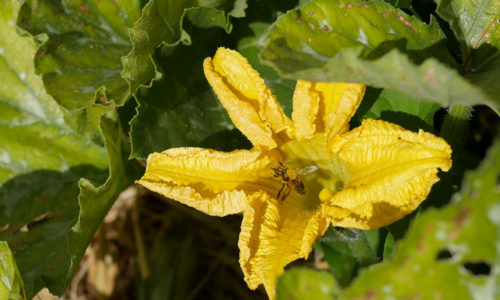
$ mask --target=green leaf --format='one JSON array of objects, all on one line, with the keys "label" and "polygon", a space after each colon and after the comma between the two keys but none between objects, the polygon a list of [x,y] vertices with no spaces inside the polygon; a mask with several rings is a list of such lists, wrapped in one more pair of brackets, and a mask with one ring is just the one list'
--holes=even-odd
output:
[{"label": "green leaf", "polygon": [[445,106],[456,104],[487,104],[494,107],[500,105],[499,86],[491,84],[496,75],[500,74],[500,55],[493,56],[490,62],[465,78],[447,65],[456,65],[445,49],[444,37],[433,18],[429,26],[384,2],[375,1],[367,2],[340,0],[331,1],[317,0],[297,10],[290,11],[275,22],[268,35],[269,41],[261,53],[262,58],[269,63],[283,75],[289,78],[317,81],[349,81],[360,82],[380,88],[389,88],[411,97],[430,100]]},{"label": "green leaf", "polygon": [[[71,265],[66,276],[66,285],[69,283],[74,273],[77,269],[80,261],[93,236],[101,224],[104,218],[118,196],[126,187],[133,183],[133,180],[127,175],[132,173],[128,166],[124,163],[127,161],[127,154],[122,148],[122,133],[119,121],[102,117],[100,127],[105,143],[109,161],[109,176],[103,184],[97,184],[93,181],[85,178],[79,179],[78,186],[80,192],[78,196],[79,212],[76,224],[72,226],[68,236],[68,241]],[[56,293],[61,293],[64,291],[56,291]]]},{"label": "green leaf", "polygon": [[[41,170],[17,176],[4,184],[0,189],[0,199],[2,199],[0,207],[0,227],[8,228],[0,233],[0,239],[7,240],[15,254],[19,269],[24,280],[27,295],[30,300],[42,287],[47,287],[54,293],[62,294],[72,274],[68,274],[71,253],[68,248],[68,235],[78,216],[79,209],[77,199],[79,192],[77,182],[83,176],[97,180],[104,180],[106,176],[93,167],[81,165],[83,166],[73,167],[64,172]],[[99,178],[96,174],[104,175]]]},{"label": "green leaf", "polygon": [[[8,228],[0,233],[0,239],[7,240],[15,253],[21,274],[24,280],[27,296],[31,299],[36,292],[46,286],[55,294],[62,294],[69,283],[87,246],[104,217],[118,195],[131,181],[127,176],[121,151],[121,134],[119,124],[103,117],[100,125],[105,141],[110,163],[110,173],[106,181],[107,174],[89,165],[75,166],[64,172],[41,170],[18,176],[5,183],[0,190],[0,198],[3,202],[0,206],[0,227]],[[96,187],[93,182],[105,182],[102,186]],[[84,177],[89,179],[79,179]]]},{"label": "green leaf", "polygon": [[34,72],[33,60],[36,50],[36,45],[31,37],[21,37],[17,35],[15,23],[19,6],[18,1],[4,1],[0,8],[0,141],[0,184],[16,175],[39,169],[66,171],[71,167],[76,165],[87,164],[100,168],[105,168],[107,164],[105,150],[87,138],[72,130],[64,121],[64,114],[58,105],[45,91],[41,80]]},{"label": "green leaf", "polygon": [[160,60],[161,65],[168,67],[168,71],[160,81],[156,81],[150,89],[143,89],[138,97],[139,105],[137,109],[137,114],[131,122],[131,129],[132,157],[145,158],[151,153],[158,152],[174,147],[187,146],[197,146],[229,151],[238,148],[246,148],[251,145],[234,126],[227,113],[212,90],[204,76],[202,63],[205,58],[214,55],[218,39],[217,33],[200,30],[190,47],[184,46],[177,47],[172,54]]},{"label": "green leaf", "polygon": [[385,243],[384,244],[383,255],[384,259],[387,259],[391,258],[396,248],[395,240],[394,239],[393,235],[389,232],[386,237]]},{"label": "green leaf", "polygon": [[329,228],[325,234],[315,245],[324,255],[333,273],[339,282],[341,286],[347,286],[350,282],[357,274],[359,268],[368,266],[378,261],[376,253],[369,243],[363,231],[354,229],[340,228]]},{"label": "green leaf", "polygon": [[[289,11],[275,22],[268,36],[270,40],[267,46],[268,50],[279,50],[284,56],[279,58],[281,62],[288,62],[287,67],[291,69],[295,64],[301,69],[320,66],[336,53],[346,48],[359,48],[359,58],[368,59],[375,59],[395,48],[410,54],[413,61],[421,61],[431,55],[437,57],[448,58],[446,49],[441,41],[445,38],[434,18],[428,25],[383,1],[373,1],[369,2],[340,0],[331,1],[321,0],[316,0],[298,9]],[[268,53],[269,57],[279,53]],[[291,57],[292,53],[298,57]]]},{"label": "green leaf", "polygon": [[14,257],[7,243],[0,240],[0,299],[11,300],[22,300],[26,299],[23,286],[23,282],[18,270],[16,264]]},{"label": "green leaf", "polygon": [[43,34],[48,41],[39,48],[36,58],[36,64],[37,72],[43,75],[43,81],[48,92],[62,105],[71,110],[76,110],[87,106],[96,101],[104,103],[111,100],[120,105],[129,98],[127,82],[121,78],[122,65],[120,57],[126,55],[132,47],[128,35],[128,28],[132,26],[139,16],[139,0],[102,1],[96,0],[87,1],[75,0],[49,0],[45,1],[28,0],[24,5],[20,13],[18,24],[34,35]]},{"label": "green leaf", "polygon": [[231,32],[231,26],[230,21],[231,17],[243,17],[246,6],[246,1],[242,0],[231,1],[227,0],[205,1],[181,0],[151,0],[144,7],[141,17],[130,31],[130,37],[134,48],[122,60],[124,67],[122,75],[129,83],[130,92],[134,94],[141,86],[151,86],[152,80],[159,80],[162,75],[153,60],[152,56],[156,48],[160,46],[175,46],[180,43],[190,45],[191,37],[184,29],[185,15],[195,25],[203,28],[216,26]]},{"label": "green leaf", "polygon": [[276,288],[277,300],[289,300],[300,299],[309,300],[307,299],[316,300],[329,300],[337,298],[338,288],[335,280],[332,275],[326,272],[321,272],[309,269],[301,268],[296,268],[288,271],[278,278],[277,286]]},{"label": "green leaf", "polygon": [[[364,119],[368,118],[385,120],[400,125],[409,130],[416,131],[420,129],[430,132],[434,132],[434,114],[440,109],[440,105],[432,102],[412,98],[393,90],[388,89],[384,89],[380,92],[379,90],[369,89],[364,98],[354,117],[359,123]],[[378,95],[372,95],[379,93]]]},{"label": "green leaf", "polygon": [[500,87],[496,83],[500,73],[500,2],[493,0],[458,0],[454,1],[444,0],[437,0],[438,6],[437,11],[443,18],[449,22],[452,29],[458,39],[461,46],[462,54],[462,63],[467,72],[466,76],[469,81],[480,87],[485,91],[493,98],[497,99],[497,106],[491,106],[498,112],[498,100],[500,93]]},{"label": "green leaf", "polygon": [[437,11],[439,15],[449,22],[452,29],[456,36],[462,44],[462,52],[464,60],[473,48],[478,48],[483,44],[488,44],[500,49],[500,28],[499,24],[500,12],[500,2],[495,0],[436,0],[438,6]]},{"label": "green leaf", "polygon": [[[478,170],[468,173],[461,192],[455,196],[454,203],[441,210],[429,210],[416,219],[404,239],[399,242],[393,258],[390,262],[380,264],[362,273],[352,285],[344,291],[344,296],[348,299],[370,295],[379,298],[404,298],[419,297],[423,299],[494,299],[498,294],[498,283],[500,279],[496,271],[500,266],[500,250],[497,246],[500,239],[500,140],[497,141]],[[383,277],[383,284],[379,281]]]},{"label": "green leaf", "polygon": [[[20,5],[19,0],[3,1],[0,12],[0,123],[3,127],[0,150],[2,159],[0,167],[1,174],[0,199],[0,240],[7,240],[17,261],[20,273],[23,278],[28,299],[43,287],[47,287],[56,294],[62,294],[70,280],[90,240],[116,196],[130,181],[125,175],[121,150],[121,131],[118,123],[104,118],[98,125],[104,136],[106,150],[86,137],[77,133],[67,125],[65,115],[61,108],[45,91],[41,79],[35,75],[33,60],[36,50],[35,42],[31,36],[22,37],[17,34],[15,23]],[[108,164],[107,149],[111,175],[102,187],[96,188],[87,180],[81,180],[81,193],[77,182],[82,176],[96,182],[105,182],[107,175],[106,168]],[[75,225],[77,221],[86,225],[84,231]],[[81,208],[76,199],[80,193]]]}]

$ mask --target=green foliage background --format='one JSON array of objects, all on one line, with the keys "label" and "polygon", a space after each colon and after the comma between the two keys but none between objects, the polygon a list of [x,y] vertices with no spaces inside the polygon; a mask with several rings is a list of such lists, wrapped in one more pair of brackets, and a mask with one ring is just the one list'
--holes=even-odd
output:
[{"label": "green foliage background", "polygon": [[[143,173],[144,161],[150,153],[181,146],[199,146],[227,151],[251,147],[245,137],[236,129],[203,76],[202,61],[222,45],[240,51],[260,73],[290,116],[295,79],[363,82],[370,86],[350,126],[357,126],[365,118],[384,119],[414,130],[422,129],[443,136],[453,147],[454,168],[444,175],[418,211],[392,225],[371,232],[331,227],[315,246],[316,257],[323,256],[331,270],[322,272],[294,267],[283,275],[278,284],[278,299],[394,298],[491,299],[499,297],[500,189],[500,143],[497,138],[500,101],[500,2],[495,0],[405,1],[315,0],[311,1],[217,0],[115,0],[0,0],[0,241],[0,289],[0,299],[30,299],[45,286],[54,294],[63,294],[74,275],[86,249],[118,195]],[[134,290],[139,299],[150,299],[154,293],[178,299],[194,297],[187,270],[196,273],[197,248],[210,243],[195,225],[185,227],[186,231],[160,230],[146,233],[154,237],[150,251],[155,280],[139,282]],[[238,216],[216,221],[184,210],[186,220],[167,214],[173,224],[202,223],[222,232],[223,242],[214,237],[211,243],[235,257]],[[160,289],[162,276],[170,278],[170,290]],[[248,297],[258,297],[262,294],[244,294]],[[200,280],[205,286],[209,276]]]}]

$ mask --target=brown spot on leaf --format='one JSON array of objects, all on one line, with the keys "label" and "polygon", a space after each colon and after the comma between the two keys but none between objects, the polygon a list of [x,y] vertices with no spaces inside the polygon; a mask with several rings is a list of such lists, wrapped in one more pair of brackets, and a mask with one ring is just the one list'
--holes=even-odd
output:
[{"label": "brown spot on leaf", "polygon": [[91,12],[91,7],[86,3],[84,3],[80,5],[79,4],[78,8],[82,13],[86,14],[90,14]]},{"label": "brown spot on leaf", "polygon": [[368,300],[375,299],[377,296],[377,292],[373,290],[369,290],[365,293],[364,298],[364,299]]},{"label": "brown spot on leaf", "polygon": [[427,234],[429,234],[435,231],[436,230],[436,226],[432,224],[427,225],[424,229],[424,232]]},{"label": "brown spot on leaf", "polygon": [[401,22],[414,31],[415,31],[415,30],[410,22],[403,17],[405,16],[399,15],[399,18],[398,18]]},{"label": "brown spot on leaf", "polygon": [[462,228],[467,220],[470,218],[471,213],[471,209],[469,208],[463,208],[459,213],[454,219],[454,224],[455,222],[456,227]]},{"label": "brown spot on leaf", "polygon": [[315,11],[314,10],[310,10],[309,13],[312,17],[313,16],[315,15]]},{"label": "brown spot on leaf", "polygon": [[424,241],[424,237],[423,236],[419,236],[418,240],[417,241],[417,248],[418,252],[425,252],[426,250],[426,246]]},{"label": "brown spot on leaf", "polygon": [[454,222],[455,226],[454,226],[449,230],[447,234],[450,239],[454,239],[458,238],[460,231],[463,227],[465,222],[469,219],[470,215],[470,210],[469,208],[465,208],[454,218]]}]

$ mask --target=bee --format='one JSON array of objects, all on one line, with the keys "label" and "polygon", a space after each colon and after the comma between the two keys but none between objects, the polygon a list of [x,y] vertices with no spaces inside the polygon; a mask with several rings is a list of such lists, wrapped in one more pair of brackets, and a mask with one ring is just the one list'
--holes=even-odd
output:
[{"label": "bee", "polygon": [[271,168],[274,172],[274,178],[280,178],[283,184],[277,195],[277,199],[280,199],[280,195],[287,186],[287,191],[283,195],[282,200],[286,198],[289,194],[292,186],[297,193],[302,195],[306,193],[305,185],[304,184],[298,175],[296,171],[287,167],[281,162],[279,162],[279,166],[275,168]]}]

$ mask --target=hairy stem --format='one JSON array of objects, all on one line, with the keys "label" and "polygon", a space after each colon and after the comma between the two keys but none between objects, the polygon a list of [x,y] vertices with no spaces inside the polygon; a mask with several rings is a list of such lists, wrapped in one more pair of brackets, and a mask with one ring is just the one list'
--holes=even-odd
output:
[{"label": "hairy stem", "polygon": [[468,132],[469,128],[468,120],[471,109],[471,107],[463,105],[455,105],[450,108],[448,113],[446,116],[441,129],[440,136],[447,140],[450,145],[454,151],[458,150],[462,145]]}]

